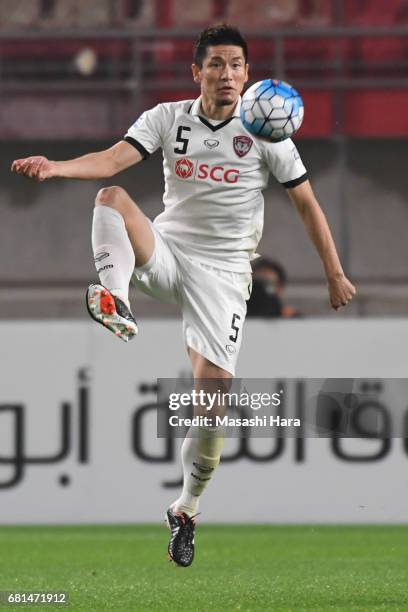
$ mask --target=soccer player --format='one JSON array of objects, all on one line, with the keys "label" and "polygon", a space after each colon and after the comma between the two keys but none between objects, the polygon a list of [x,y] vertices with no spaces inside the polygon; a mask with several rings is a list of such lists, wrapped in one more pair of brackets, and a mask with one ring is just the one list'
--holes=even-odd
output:
[{"label": "soccer player", "polygon": [[[136,335],[137,325],[130,308],[128,292],[130,280],[151,296],[179,304],[183,320],[183,332],[195,379],[229,381],[233,376],[240,347],[251,283],[251,261],[262,233],[263,219],[263,195],[270,172],[282,184],[298,211],[321,258],[328,283],[330,303],[335,310],[352,300],[355,290],[343,272],[328,225],[310,186],[305,168],[292,141],[270,143],[250,136],[240,121],[240,95],[248,78],[248,46],[239,31],[226,25],[208,28],[200,34],[194,48],[193,78],[202,92],[197,99],[161,104],[143,113],[129,129],[123,140],[108,149],[68,161],[51,161],[41,155],[13,161],[11,170],[41,182],[54,177],[93,179],[111,177],[162,148],[165,183],[164,210],[152,223],[124,189],[114,186],[101,189],[96,197],[92,234],[94,258],[101,283],[88,287],[87,304],[90,315],[126,342]],[[171,533],[168,551],[171,559],[181,566],[190,566],[194,555],[194,527],[200,497],[219,463],[223,439],[209,428],[185,438],[182,448],[184,483],[181,495],[168,509],[167,518]]]}]

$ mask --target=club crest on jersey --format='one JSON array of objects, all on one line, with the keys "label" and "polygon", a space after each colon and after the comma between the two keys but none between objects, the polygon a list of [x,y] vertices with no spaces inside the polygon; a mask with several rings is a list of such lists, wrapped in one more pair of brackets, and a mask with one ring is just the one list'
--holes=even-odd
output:
[{"label": "club crest on jersey", "polygon": [[186,179],[192,176],[194,168],[194,166],[192,162],[188,159],[186,158],[182,158],[184,159],[178,159],[175,164],[175,171],[178,176],[183,179]]},{"label": "club crest on jersey", "polygon": [[243,135],[241,136],[235,136],[233,139],[233,144],[235,152],[239,157],[245,156],[250,150],[254,141],[248,136]]},{"label": "club crest on jersey", "polygon": [[208,139],[204,140],[204,142],[205,146],[209,149],[213,149],[217,147],[219,145],[219,141],[215,139]]}]

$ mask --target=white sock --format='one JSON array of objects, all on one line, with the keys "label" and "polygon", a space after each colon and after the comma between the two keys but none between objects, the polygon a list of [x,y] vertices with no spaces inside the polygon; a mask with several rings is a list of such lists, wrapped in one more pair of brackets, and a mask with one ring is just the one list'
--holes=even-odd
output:
[{"label": "white sock", "polygon": [[94,210],[92,229],[92,244],[96,269],[102,285],[106,287],[111,293],[118,297],[129,307],[129,283],[135,267],[135,255],[129,239],[123,217],[117,210],[107,206],[96,206]]},{"label": "white sock", "polygon": [[224,440],[220,435],[220,428],[190,428],[184,441],[182,446],[181,453],[184,477],[182,494],[172,505],[175,511],[179,512],[183,512],[190,516],[195,515],[198,511],[199,501],[201,496],[219,463]]}]

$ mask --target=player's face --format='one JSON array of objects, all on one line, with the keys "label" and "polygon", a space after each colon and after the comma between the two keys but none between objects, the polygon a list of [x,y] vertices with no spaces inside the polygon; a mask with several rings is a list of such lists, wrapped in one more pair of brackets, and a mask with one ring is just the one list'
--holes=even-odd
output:
[{"label": "player's face", "polygon": [[231,45],[216,45],[207,48],[207,54],[203,61],[203,64],[201,68],[194,63],[192,67],[194,81],[201,84],[201,93],[205,97],[213,104],[217,106],[225,106],[234,104],[242,91],[244,86],[248,79],[248,63],[246,65],[242,47]]}]

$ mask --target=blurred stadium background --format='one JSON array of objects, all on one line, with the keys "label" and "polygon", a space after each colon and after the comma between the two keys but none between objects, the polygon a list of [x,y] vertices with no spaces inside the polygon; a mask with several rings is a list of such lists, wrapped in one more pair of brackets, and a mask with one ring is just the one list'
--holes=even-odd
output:
[{"label": "blurred stadium background", "polygon": [[[405,109],[408,98],[408,8],[406,0],[288,0],[282,1],[204,0],[196,5],[184,0],[59,0],[1,0],[0,7],[0,106],[2,217],[0,238],[5,253],[14,255],[4,259],[0,274],[0,306],[4,317],[85,317],[82,303],[83,287],[95,276],[89,245],[92,203],[99,184],[70,181],[37,186],[9,174],[8,165],[13,158],[42,153],[54,159],[67,158],[117,142],[142,111],[160,101],[197,97],[197,91],[190,77],[192,39],[209,23],[226,20],[241,27],[250,44],[250,82],[272,75],[290,81],[303,93],[307,116],[296,141],[310,172],[313,184],[331,224],[347,272],[360,289],[354,303],[339,316],[406,315],[408,291],[406,266],[408,247],[404,229],[407,225],[405,165],[408,130]],[[259,252],[282,263],[289,274],[288,298],[305,315],[329,315],[320,264],[282,190],[272,182],[266,196],[265,232]],[[149,162],[114,179],[136,198],[150,217],[161,210],[161,161],[159,153]],[[174,309],[137,294],[135,311],[141,316],[174,316]],[[24,248],[15,249],[17,239]]]},{"label": "blurred stadium background", "polygon": [[[271,76],[286,79],[300,91],[305,101],[305,121],[296,139],[320,201],[328,217],[347,273],[359,288],[355,301],[339,314],[329,310],[321,266],[283,189],[272,181],[265,195],[265,229],[259,252],[283,264],[289,276],[287,300],[306,317],[295,321],[248,321],[238,374],[249,377],[279,377],[294,394],[305,377],[367,377],[371,380],[406,376],[408,272],[406,169],[408,134],[408,1],[402,0],[138,0],[0,0],[0,175],[1,179],[0,354],[0,523],[109,523],[158,522],[180,486],[179,454],[174,444],[155,439],[155,379],[189,374],[176,309],[135,292],[132,303],[142,331],[136,342],[126,347],[87,320],[83,291],[95,277],[90,244],[91,216],[95,194],[106,182],[54,181],[38,185],[9,173],[11,160],[33,154],[64,160],[117,142],[142,111],[158,102],[198,96],[190,77],[192,43],[201,28],[224,20],[240,27],[250,44],[250,82]],[[264,532],[203,530],[200,562],[187,583],[166,575],[162,593],[150,587],[164,578],[156,560],[167,540],[154,529],[103,531],[102,527],[80,531],[1,531],[8,561],[1,588],[49,588],[63,583],[77,594],[78,609],[192,609],[189,589],[207,594],[194,609],[273,609],[302,610],[306,597],[316,598],[315,610],[406,609],[406,531],[290,529]],[[367,523],[406,523],[406,432],[400,440],[306,440],[227,442],[223,465],[202,502],[204,522]],[[115,178],[153,218],[162,208],[161,155],[156,156]],[[392,413],[389,391],[376,382],[374,395]],[[253,561],[235,549],[243,536]],[[212,579],[213,564],[219,565],[220,590]],[[138,575],[139,604],[129,589]],[[232,571],[239,575],[242,588],[232,587]],[[250,581],[254,586],[248,600],[243,592]],[[285,576],[269,590],[271,576]],[[110,549],[110,570],[104,555]]]}]

